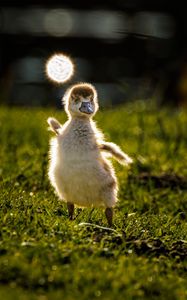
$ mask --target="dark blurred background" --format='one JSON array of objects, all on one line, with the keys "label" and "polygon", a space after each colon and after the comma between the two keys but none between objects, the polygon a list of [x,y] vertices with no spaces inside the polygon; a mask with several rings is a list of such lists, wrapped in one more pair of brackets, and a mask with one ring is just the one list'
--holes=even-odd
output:
[{"label": "dark blurred background", "polygon": [[[20,2],[1,1],[0,14],[0,103],[10,105],[43,106],[54,106],[59,107],[62,94],[68,85],[78,81],[88,81],[95,85],[99,93],[100,103],[104,106],[110,106],[134,100],[156,98],[160,105],[168,105],[176,107],[183,107],[187,105],[187,23],[185,1],[149,0],[102,0],[82,1],[68,0],[60,1],[52,0],[25,1],[24,5]],[[48,81],[45,75],[45,64],[48,57],[57,52],[62,52],[72,58],[75,64],[75,74],[69,82],[63,85],[55,85]]]}]

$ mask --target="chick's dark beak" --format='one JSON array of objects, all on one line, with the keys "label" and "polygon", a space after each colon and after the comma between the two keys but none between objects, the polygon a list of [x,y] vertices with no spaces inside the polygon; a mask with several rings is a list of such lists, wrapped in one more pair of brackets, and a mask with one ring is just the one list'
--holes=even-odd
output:
[{"label": "chick's dark beak", "polygon": [[88,114],[92,114],[94,112],[94,108],[91,102],[84,102],[84,100],[81,104],[81,107],[78,109],[82,112]]}]

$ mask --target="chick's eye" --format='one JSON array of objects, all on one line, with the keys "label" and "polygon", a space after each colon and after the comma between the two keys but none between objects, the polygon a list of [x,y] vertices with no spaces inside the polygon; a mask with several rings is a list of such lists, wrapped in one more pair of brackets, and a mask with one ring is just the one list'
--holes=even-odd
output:
[{"label": "chick's eye", "polygon": [[80,102],[79,101],[79,98],[75,98],[74,101],[76,103]]}]

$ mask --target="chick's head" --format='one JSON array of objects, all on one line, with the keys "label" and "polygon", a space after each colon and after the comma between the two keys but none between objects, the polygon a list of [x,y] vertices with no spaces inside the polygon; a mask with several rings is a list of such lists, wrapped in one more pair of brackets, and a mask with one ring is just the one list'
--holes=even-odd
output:
[{"label": "chick's head", "polygon": [[93,116],[96,112],[98,109],[97,93],[95,89],[91,84],[85,83],[81,83],[79,84],[73,85],[70,89],[69,88],[65,94],[65,95],[63,100],[65,105],[65,109],[68,114],[69,115],[73,117],[82,117],[89,118]]}]

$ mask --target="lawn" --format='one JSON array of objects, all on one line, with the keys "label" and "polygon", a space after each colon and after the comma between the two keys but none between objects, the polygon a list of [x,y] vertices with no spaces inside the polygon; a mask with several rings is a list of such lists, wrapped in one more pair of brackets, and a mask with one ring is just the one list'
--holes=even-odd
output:
[{"label": "lawn", "polygon": [[67,119],[64,112],[47,109],[0,108],[0,273],[0,300],[25,300],[29,299],[48,300],[71,300],[75,299],[88,300],[100,299],[117,300],[159,299],[180,300],[187,299],[187,111],[171,111],[167,109],[157,109],[154,104],[148,105],[141,101],[118,108],[99,112],[96,117],[97,124],[105,134],[106,140],[115,142],[134,159],[134,164],[129,170],[114,161],[116,171],[120,187],[118,204],[115,209],[114,225],[112,230],[106,229],[107,223],[102,209],[75,209],[76,219],[69,222],[65,204],[59,201],[49,183],[47,176],[48,154],[48,142],[52,134],[47,129],[46,117],[53,116],[63,122]]}]

